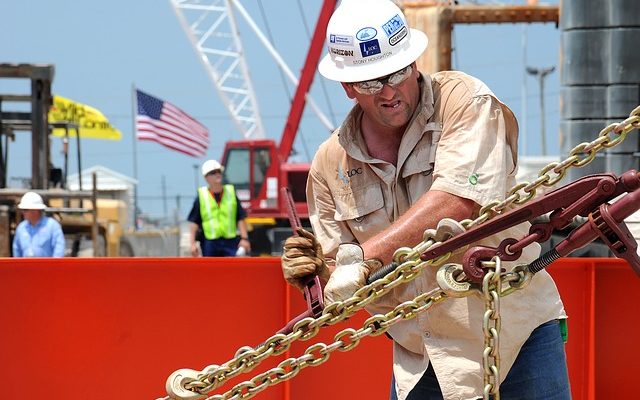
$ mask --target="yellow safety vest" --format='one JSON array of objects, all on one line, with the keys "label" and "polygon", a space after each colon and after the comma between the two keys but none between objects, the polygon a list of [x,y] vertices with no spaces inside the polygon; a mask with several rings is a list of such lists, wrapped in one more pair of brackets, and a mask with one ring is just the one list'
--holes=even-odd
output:
[{"label": "yellow safety vest", "polygon": [[223,185],[223,189],[219,205],[207,187],[200,187],[198,191],[199,195],[200,211],[202,222],[203,231],[205,238],[210,240],[214,239],[223,238],[232,239],[236,237],[236,228],[237,204],[234,185]]}]

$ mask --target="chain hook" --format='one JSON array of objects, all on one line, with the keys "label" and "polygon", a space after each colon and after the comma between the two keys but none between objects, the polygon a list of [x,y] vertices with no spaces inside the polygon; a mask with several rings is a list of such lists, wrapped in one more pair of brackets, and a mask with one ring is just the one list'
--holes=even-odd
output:
[{"label": "chain hook", "polygon": [[166,389],[167,393],[171,399],[182,400],[196,400],[205,398],[207,396],[185,388],[187,384],[197,381],[201,372],[186,368],[177,370],[169,376],[166,382]]}]

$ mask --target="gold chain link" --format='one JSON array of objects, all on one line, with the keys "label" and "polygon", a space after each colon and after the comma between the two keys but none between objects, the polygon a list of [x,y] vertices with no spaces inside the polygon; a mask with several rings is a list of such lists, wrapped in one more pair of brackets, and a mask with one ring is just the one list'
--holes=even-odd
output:
[{"label": "gold chain link", "polygon": [[[184,387],[202,395],[210,392],[231,378],[250,371],[266,358],[285,353],[296,340],[306,340],[315,336],[321,328],[347,319],[370,303],[383,296],[397,286],[414,280],[426,266],[437,266],[445,262],[451,253],[423,263],[420,259],[420,254],[430,247],[440,243],[430,233],[434,230],[427,230],[421,243],[412,248],[398,249],[394,254],[394,261],[400,265],[383,278],[361,288],[350,298],[326,306],[321,316],[315,319],[310,317],[299,321],[288,335],[276,334],[256,348],[240,349],[233,359],[220,366],[211,366]],[[210,400],[226,400],[247,399],[270,386],[292,378],[304,367],[320,365],[326,361],[331,353],[336,350],[347,351],[356,346],[363,337],[381,335],[392,325],[401,320],[410,318],[447,298],[446,294],[438,288],[399,305],[386,315],[375,315],[368,319],[357,332],[350,328],[340,331],[335,337],[335,342],[328,346],[320,343],[310,346],[301,357],[284,360],[278,366],[256,376],[252,379],[236,385],[226,393],[206,398]],[[492,202],[482,207],[478,217],[473,220],[467,219],[459,222],[467,229],[482,223],[515,205],[521,205],[532,199],[541,186],[551,187],[563,178],[569,168],[585,166],[593,160],[598,151],[614,147],[623,141],[629,132],[640,127],[640,105],[631,112],[629,117],[620,123],[609,125],[600,132],[597,139],[589,143],[582,143],[574,147],[564,161],[551,163],[541,169],[535,181],[517,184],[510,190],[504,200]],[[519,266],[497,280],[507,284],[508,288],[497,292],[504,296],[525,286],[532,277]],[[499,372],[499,359],[494,359],[490,369]],[[492,383],[491,388],[498,386]],[[343,341],[347,336],[347,344]]]},{"label": "gold chain link", "polygon": [[485,306],[485,312],[483,318],[483,326],[484,342],[485,348],[483,352],[484,387],[483,394],[483,400],[489,400],[492,395],[494,400],[500,400],[499,388],[500,382],[499,336],[501,328],[500,305],[501,283],[501,261],[499,257],[494,257],[491,262],[482,262],[483,269],[487,271],[483,279],[482,290]]},{"label": "gold chain link", "polygon": [[413,300],[405,302],[397,306],[391,311],[383,315],[375,315],[367,319],[360,329],[347,328],[337,333],[334,337],[334,342],[328,345],[321,343],[317,343],[307,348],[303,355],[297,358],[289,358],[283,361],[275,367],[256,376],[249,381],[242,382],[223,394],[210,396],[206,400],[225,400],[246,399],[250,398],[267,387],[289,379],[296,375],[302,369],[308,366],[317,366],[327,361],[331,354],[337,350],[345,352],[355,348],[364,337],[371,336],[378,336],[385,333],[391,326],[400,321],[412,319],[418,314],[428,309],[447,298],[446,294],[441,289],[435,289],[429,292],[421,294]]},{"label": "gold chain link", "polygon": [[481,208],[479,217],[474,220],[465,220],[461,222],[466,229],[482,223],[513,205],[521,205],[535,197],[537,189],[542,186],[551,187],[564,178],[569,168],[574,167],[582,167],[588,164],[595,158],[595,154],[603,149],[615,147],[625,139],[628,133],[634,129],[640,129],[640,105],[631,112],[629,117],[620,123],[613,123],[601,130],[596,139],[589,143],[580,143],[569,152],[569,157],[560,162],[552,162],[540,170],[537,179],[530,183],[526,182],[518,184],[511,189],[504,200],[492,202]]}]

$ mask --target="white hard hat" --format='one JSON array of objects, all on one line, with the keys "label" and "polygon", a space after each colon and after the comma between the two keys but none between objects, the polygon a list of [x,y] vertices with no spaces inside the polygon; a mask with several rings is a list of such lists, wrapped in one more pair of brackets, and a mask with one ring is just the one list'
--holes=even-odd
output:
[{"label": "white hard hat", "polygon": [[41,196],[34,192],[26,192],[22,197],[20,202],[18,206],[19,209],[28,210],[43,210],[47,208]]},{"label": "white hard hat", "polygon": [[397,71],[413,63],[426,49],[428,42],[427,35],[418,30],[409,28],[404,15],[398,6],[389,0],[343,0],[330,18],[327,29],[328,52],[319,64],[319,72],[328,79],[341,82],[358,82],[385,76]]},{"label": "white hard hat", "polygon": [[216,160],[206,160],[202,165],[202,175],[205,176],[210,172],[216,170],[224,171],[224,167]]}]

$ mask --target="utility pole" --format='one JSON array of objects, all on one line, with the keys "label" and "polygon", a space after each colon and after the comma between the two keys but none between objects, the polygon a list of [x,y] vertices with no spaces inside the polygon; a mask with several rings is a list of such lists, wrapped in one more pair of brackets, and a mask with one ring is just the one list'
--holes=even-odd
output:
[{"label": "utility pole", "polygon": [[546,136],[545,121],[544,98],[544,78],[555,70],[555,66],[550,66],[552,67],[542,68],[526,67],[527,73],[538,78],[539,83],[540,97],[541,140],[542,148],[542,155],[545,156],[547,155],[546,146]]},{"label": "utility pole", "polygon": [[165,224],[168,219],[167,208],[167,204],[166,183],[165,176],[164,173],[161,177],[161,185],[163,204],[163,218],[165,222]]},{"label": "utility pole", "polygon": [[193,164],[194,174],[194,182],[196,193],[198,190],[198,181],[199,183],[198,177],[198,173],[199,165],[197,164]]}]

